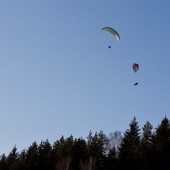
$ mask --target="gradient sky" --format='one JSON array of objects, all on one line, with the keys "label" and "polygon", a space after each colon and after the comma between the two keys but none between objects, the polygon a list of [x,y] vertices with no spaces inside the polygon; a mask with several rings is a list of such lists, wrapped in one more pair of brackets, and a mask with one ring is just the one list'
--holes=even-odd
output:
[{"label": "gradient sky", "polygon": [[[129,128],[129,124],[135,115],[141,128],[148,120],[155,128],[161,121],[165,115],[170,119],[170,15],[170,0],[132,0],[84,1],[76,0],[72,1],[60,0],[10,0],[8,1],[0,1],[0,89],[0,133],[1,137],[0,144],[0,154],[5,153],[9,153],[15,144],[19,151],[30,146],[35,140],[38,144],[41,140],[49,139],[51,144],[63,135],[68,138],[71,134],[76,138],[81,137],[86,138],[91,129],[93,133],[98,132],[102,129],[107,135],[111,132],[118,130],[123,132]],[[121,41],[117,42],[112,35],[106,32],[100,32],[101,28],[105,26],[113,27],[120,33]],[[132,65],[135,61],[140,67],[139,72],[135,74],[132,69]],[[139,85],[135,87],[132,84],[138,81]],[[108,45],[113,47],[109,50]]]}]

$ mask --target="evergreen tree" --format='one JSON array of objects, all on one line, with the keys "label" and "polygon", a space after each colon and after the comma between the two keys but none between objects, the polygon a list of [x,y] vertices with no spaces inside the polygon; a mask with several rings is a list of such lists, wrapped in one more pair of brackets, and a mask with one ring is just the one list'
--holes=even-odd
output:
[{"label": "evergreen tree", "polygon": [[152,158],[152,140],[153,136],[152,131],[153,127],[148,120],[145,125],[144,125],[142,129],[143,131],[143,136],[142,136],[140,149],[141,155],[140,162],[141,160],[141,166],[140,164],[141,170],[149,169],[148,170],[151,168],[151,162],[150,162]]},{"label": "evergreen tree", "polygon": [[18,154],[16,146],[15,145],[9,154],[6,160],[8,168],[11,170],[15,169],[14,168],[14,165],[18,158]]},{"label": "evergreen tree", "polygon": [[69,170],[69,169],[71,165],[71,163],[73,159],[73,148],[74,144],[73,137],[71,134],[71,136],[64,140],[63,136],[58,143],[57,150],[57,155],[58,159],[57,166],[57,170]]},{"label": "evergreen tree", "polygon": [[27,170],[27,167],[25,163],[26,155],[26,153],[24,149],[22,152],[18,154],[18,158],[15,160],[13,164],[10,168],[10,170]]},{"label": "evergreen tree", "polygon": [[106,135],[104,134],[102,130],[98,133],[97,143],[96,144],[98,149],[97,150],[98,155],[97,153],[96,165],[96,169],[99,170],[104,170],[105,166],[106,159],[107,147],[109,143],[109,141]]},{"label": "evergreen tree", "polygon": [[97,138],[98,136],[96,132],[94,136],[92,136],[92,132],[90,131],[88,136],[87,139],[87,147],[88,155],[86,160],[81,161],[81,170],[95,170],[96,166],[97,153],[98,149],[97,144]]},{"label": "evergreen tree", "polygon": [[130,129],[125,131],[124,136],[120,145],[119,152],[120,167],[123,169],[134,169],[136,170],[138,167],[139,150],[140,142],[140,137],[139,133],[140,129],[139,130],[138,121],[137,123],[135,116],[134,118],[131,122],[129,126],[130,126]]},{"label": "evergreen tree", "polygon": [[40,145],[38,147],[38,155],[39,161],[38,159],[39,163],[39,168],[42,170],[46,170],[53,169],[53,165],[51,161],[51,145],[48,140],[44,141],[41,141]]},{"label": "evergreen tree", "polygon": [[153,126],[151,125],[149,121],[148,120],[144,126],[143,125],[142,131],[143,129],[143,134],[141,142],[141,144],[144,145],[142,146],[146,148],[151,147],[153,134],[152,133]]},{"label": "evergreen tree", "polygon": [[2,154],[0,157],[0,170],[8,170],[9,169],[7,163],[7,156],[6,158],[5,154]]},{"label": "evergreen tree", "polygon": [[85,140],[81,138],[77,139],[75,139],[74,142],[74,149],[73,147],[74,153],[74,162],[73,164],[74,170],[79,170],[81,169],[81,165],[84,160],[87,160],[88,154],[87,145]]},{"label": "evergreen tree", "polygon": [[17,163],[16,166],[17,168],[15,169],[20,170],[27,170],[26,159],[26,150],[22,150],[18,157]]},{"label": "evergreen tree", "polygon": [[26,153],[26,157],[25,161],[27,168],[27,169],[32,170],[38,170],[39,168],[38,153],[38,146],[36,142],[33,142],[32,144],[28,149]]},{"label": "evergreen tree", "polygon": [[156,128],[156,131],[153,137],[153,167],[157,168],[158,169],[170,169],[170,163],[169,165],[170,160],[170,156],[169,158],[170,152],[170,125],[169,120],[165,117],[162,121],[160,125]]},{"label": "evergreen tree", "polygon": [[88,157],[87,159],[83,161],[81,165],[82,169],[91,170],[95,170],[95,169],[99,170],[103,170],[105,165],[106,159],[106,152],[109,140],[108,142],[108,140],[107,136],[101,130],[98,134],[97,131],[94,136],[92,136],[92,132],[90,131],[88,136],[87,139],[88,139],[87,141]]},{"label": "evergreen tree", "polygon": [[118,168],[118,164],[117,149],[114,147],[111,148],[113,149],[110,149],[108,154],[107,157],[105,164],[105,170],[116,170]]}]

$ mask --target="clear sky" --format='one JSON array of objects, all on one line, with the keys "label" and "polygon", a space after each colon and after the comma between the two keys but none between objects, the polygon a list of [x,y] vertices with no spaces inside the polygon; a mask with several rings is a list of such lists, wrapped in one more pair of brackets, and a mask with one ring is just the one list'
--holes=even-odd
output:
[{"label": "clear sky", "polygon": [[[63,135],[68,138],[71,134],[76,138],[81,137],[86,138],[91,129],[93,133],[98,132],[102,129],[106,134],[119,130],[123,132],[129,128],[129,124],[135,115],[141,128],[148,120],[155,128],[161,121],[165,115],[170,119],[170,23],[170,0],[127,0],[107,0],[109,1],[89,0],[83,1],[77,0],[71,1],[67,0],[10,0],[8,1],[0,1],[0,98],[0,133],[1,137],[0,144],[0,154],[5,153],[9,153],[15,144],[19,151],[29,146],[35,141],[38,143],[42,140],[48,139],[52,143]],[[106,32],[100,32],[101,28],[106,26],[110,26],[119,32],[121,39],[118,43],[113,36]],[[135,74],[132,69],[132,65],[134,62],[138,63],[140,68],[139,72]],[[139,85],[134,87],[133,84],[138,81]],[[109,44],[112,48],[108,49]]]}]

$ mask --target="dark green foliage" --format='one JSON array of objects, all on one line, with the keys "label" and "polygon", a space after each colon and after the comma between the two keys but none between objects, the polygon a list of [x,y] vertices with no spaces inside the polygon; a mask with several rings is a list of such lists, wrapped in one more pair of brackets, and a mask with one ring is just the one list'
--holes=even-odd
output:
[{"label": "dark green foliage", "polygon": [[152,149],[153,157],[152,164],[153,162],[153,167],[156,167],[158,169],[170,169],[170,136],[170,124],[169,120],[165,117],[162,121],[160,125],[157,127],[153,137],[153,144]]},{"label": "dark green foliage", "polygon": [[7,163],[7,167],[8,166],[10,170],[14,170],[17,169],[18,158],[18,154],[16,146],[15,146],[9,154],[6,160]]},{"label": "dark green foliage", "polygon": [[5,155],[6,154],[2,154],[0,158],[0,170],[8,170],[9,168],[9,166],[7,164],[7,159]]},{"label": "dark green foliage", "polygon": [[117,151],[115,147],[112,147],[114,148],[110,149],[108,154],[106,158],[105,167],[106,170],[113,170],[118,168],[118,162]]},{"label": "dark green foliage", "polygon": [[141,152],[140,159],[140,164],[141,170],[146,169],[150,169],[151,167],[152,151],[152,141],[153,137],[152,130],[153,128],[149,121],[147,121],[145,125],[144,125],[142,129],[143,131],[142,137],[141,139],[140,154]]},{"label": "dark green foliage", "polygon": [[39,169],[38,154],[38,145],[35,141],[28,149],[26,153],[25,164],[26,162],[26,169],[31,170],[35,170]]},{"label": "dark green foliage", "polygon": [[43,170],[47,170],[52,169],[53,165],[51,159],[52,159],[51,156],[51,145],[47,139],[44,143],[44,141],[41,141],[40,145],[38,147],[38,159],[39,169]]},{"label": "dark green foliage", "polygon": [[73,147],[74,155],[73,164],[74,170],[79,170],[81,168],[81,164],[86,160],[88,159],[88,150],[87,145],[85,140],[81,138],[77,139],[75,139],[74,144],[74,149]]},{"label": "dark green foliage", "polygon": [[99,133],[95,133],[94,137],[90,131],[88,138],[87,136],[88,142],[87,140],[88,155],[88,159],[86,160],[86,164],[89,164],[87,165],[89,166],[86,165],[86,170],[87,169],[90,169],[87,167],[91,167],[91,169],[95,169],[100,170],[104,169],[105,160],[106,154],[107,139],[106,135],[102,132],[104,131],[100,131]]},{"label": "dark green foliage", "polygon": [[30,146],[26,149],[18,152],[15,145],[8,155],[2,154],[0,157],[0,170],[122,170],[126,169],[137,170],[155,170],[170,169],[170,124],[169,120],[165,117],[154,131],[152,126],[148,120],[142,128],[142,133],[140,133],[140,129],[137,121],[135,116],[129,125],[129,129],[125,131],[124,136],[122,136],[120,131],[116,131],[107,136],[101,130],[98,134],[97,132],[93,135],[90,130],[87,140],[82,138],[74,139],[72,135],[66,138],[63,136],[52,145],[50,144],[48,140],[42,141],[38,144],[35,142]]},{"label": "dark green foliage", "polygon": [[57,170],[66,170],[70,169],[72,161],[74,156],[73,152],[74,144],[73,136],[71,134],[71,136],[65,139],[64,138],[63,136],[59,141],[56,142],[54,146],[57,160],[56,167]]},{"label": "dark green foliage", "polygon": [[149,124],[151,123],[147,121],[143,128],[142,127],[143,132],[142,141],[141,139],[141,144],[143,148],[143,150],[148,149],[151,147],[152,143],[152,136],[153,138],[152,130],[153,128],[151,124]]},{"label": "dark green foliage", "polygon": [[126,133],[125,131],[124,136],[120,145],[119,154],[119,159],[121,166],[122,169],[137,169],[138,165],[139,154],[140,138],[139,132],[140,130],[137,122],[135,116],[134,118],[130,124],[130,129],[126,130]]},{"label": "dark green foliage", "polygon": [[26,159],[26,152],[24,149],[18,156],[17,162],[16,160],[15,163],[16,170],[21,170],[25,169],[26,170],[27,168],[26,161],[25,163]]}]

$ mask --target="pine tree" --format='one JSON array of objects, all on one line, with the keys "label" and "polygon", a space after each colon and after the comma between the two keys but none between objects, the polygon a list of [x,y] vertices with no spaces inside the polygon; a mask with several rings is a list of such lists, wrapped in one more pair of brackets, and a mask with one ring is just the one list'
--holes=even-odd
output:
[{"label": "pine tree", "polygon": [[141,164],[140,168],[141,166],[141,170],[149,169],[148,170],[151,168],[152,150],[152,141],[153,135],[152,131],[153,127],[148,120],[144,126],[143,125],[142,131],[143,129],[143,134],[142,136],[140,149],[141,155],[140,160]]},{"label": "pine tree", "polygon": [[27,168],[27,169],[32,170],[37,170],[39,169],[38,150],[38,146],[36,142],[33,142],[31,146],[30,146],[26,152],[26,157],[25,161]]},{"label": "pine tree", "polygon": [[39,164],[39,168],[42,170],[48,170],[53,168],[53,165],[51,161],[51,145],[48,140],[44,141],[41,141],[40,145],[38,147],[38,152]]},{"label": "pine tree", "polygon": [[17,170],[24,170],[22,169],[27,170],[26,159],[26,150],[22,150],[18,157],[17,166],[18,167]]},{"label": "pine tree", "polygon": [[25,162],[26,158],[26,151],[24,150],[20,153],[18,153],[18,157],[14,162],[12,166],[11,165],[10,170],[24,170],[22,169],[27,170],[28,170]]},{"label": "pine tree", "polygon": [[71,163],[73,159],[73,150],[74,142],[72,134],[71,136],[64,140],[63,139],[65,138],[61,138],[59,142],[58,143],[57,155],[58,159],[57,166],[57,170],[69,170]]},{"label": "pine tree", "polygon": [[75,139],[74,142],[74,149],[73,147],[74,153],[74,160],[73,167],[74,165],[74,170],[80,170],[82,162],[87,159],[88,155],[87,145],[85,140],[81,138],[77,139]]},{"label": "pine tree", "polygon": [[91,131],[90,131],[88,136],[87,139],[87,150],[88,154],[87,159],[86,159],[82,161],[81,162],[81,170],[95,170],[96,166],[96,161],[98,152],[97,141],[98,136],[96,132],[94,136],[93,136]]},{"label": "pine tree", "polygon": [[7,164],[7,160],[6,162],[7,158],[5,155],[6,154],[2,154],[0,157],[0,170],[8,170],[9,169]]},{"label": "pine tree", "polygon": [[156,131],[153,137],[153,166],[157,168],[158,169],[170,169],[170,164],[169,166],[170,159],[169,154],[170,156],[170,124],[169,120],[165,117],[162,121],[160,125],[156,128]]},{"label": "pine tree", "polygon": [[139,130],[138,121],[137,123],[135,116],[134,118],[131,122],[129,126],[130,126],[130,129],[125,131],[124,136],[120,145],[119,152],[119,156],[120,164],[122,169],[137,169],[138,165],[139,151],[140,141],[140,137],[139,133],[140,129]]},{"label": "pine tree", "polygon": [[110,148],[108,155],[107,153],[107,158],[105,164],[105,169],[108,170],[113,170],[118,168],[118,164],[117,149],[114,147],[113,146],[111,150]]},{"label": "pine tree", "polygon": [[15,145],[9,154],[6,161],[7,163],[8,168],[12,170],[13,168],[14,170],[14,163],[15,165],[18,158],[18,154],[16,146]]}]

